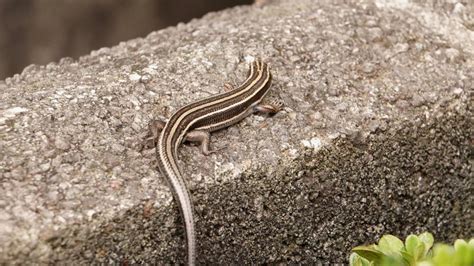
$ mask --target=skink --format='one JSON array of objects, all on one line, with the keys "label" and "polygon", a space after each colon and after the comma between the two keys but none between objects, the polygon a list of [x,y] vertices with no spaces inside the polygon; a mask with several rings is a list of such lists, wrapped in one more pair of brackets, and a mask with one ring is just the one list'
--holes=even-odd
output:
[{"label": "skink", "polygon": [[195,265],[197,253],[196,242],[196,235],[193,211],[193,203],[177,161],[177,149],[184,140],[201,143],[201,150],[206,156],[216,151],[209,148],[210,132],[225,128],[238,122],[254,112],[275,113],[281,109],[282,105],[281,101],[274,101],[263,105],[262,100],[268,92],[271,84],[272,76],[268,65],[258,59],[250,64],[250,69],[246,80],[239,87],[226,86],[227,91],[195,102],[183,107],[174,113],[167,122],[155,120],[152,127],[159,169],[170,185],[174,198],[177,202],[185,225],[187,249],[187,265]]}]

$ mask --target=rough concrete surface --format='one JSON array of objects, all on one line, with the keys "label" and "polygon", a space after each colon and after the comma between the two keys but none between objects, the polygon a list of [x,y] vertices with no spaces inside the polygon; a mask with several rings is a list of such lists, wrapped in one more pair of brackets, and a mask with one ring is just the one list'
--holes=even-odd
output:
[{"label": "rough concrete surface", "polygon": [[139,151],[150,120],[159,116],[167,117],[178,108],[190,102],[222,91],[225,82],[242,80],[248,68],[243,60],[258,56],[271,64],[274,77],[271,97],[283,98],[286,110],[272,117],[252,115],[234,127],[213,134],[212,145],[227,148],[206,158],[193,145],[185,145],[180,151],[181,164],[194,199],[198,233],[199,263],[207,264],[247,263],[346,263],[352,246],[376,241],[383,234],[390,233],[403,236],[428,230],[439,240],[446,241],[473,236],[472,97],[474,74],[472,6],[464,1],[450,1],[444,5],[420,4],[416,1],[300,1],[274,1],[261,8],[243,6],[207,15],[203,18],[153,33],[143,39],[130,40],[111,48],[104,48],[76,60],[66,59],[43,66],[29,66],[20,74],[1,82],[0,161],[0,263],[175,263],[184,261],[184,231],[172,196],[157,169],[153,150]]}]

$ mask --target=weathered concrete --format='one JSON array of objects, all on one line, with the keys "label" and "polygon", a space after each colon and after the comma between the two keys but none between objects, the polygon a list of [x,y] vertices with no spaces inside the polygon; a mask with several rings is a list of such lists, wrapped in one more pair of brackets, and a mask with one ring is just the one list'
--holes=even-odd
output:
[{"label": "weathered concrete", "polygon": [[157,171],[153,151],[140,152],[140,145],[150,119],[160,115],[167,116],[184,104],[223,90],[222,84],[233,79],[242,80],[247,65],[239,63],[246,56],[259,56],[271,63],[275,78],[272,96],[282,98],[288,107],[272,118],[251,116],[238,125],[213,135],[213,146],[228,148],[217,154],[205,158],[196,147],[185,146],[180,153],[183,168],[193,195],[196,208],[200,262],[207,264],[242,262],[256,264],[266,262],[344,262],[352,246],[373,241],[384,233],[404,235],[429,229],[440,241],[472,236],[472,104],[474,39],[468,11],[474,7],[458,4],[430,7],[407,1],[338,3],[301,0],[275,2],[262,8],[240,7],[207,15],[202,19],[150,34],[147,38],[134,40],[97,51],[76,61],[67,59],[44,66],[30,66],[23,73],[1,83],[1,111],[0,262],[20,263],[31,262],[55,263],[140,262],[172,263],[183,261],[184,232],[169,190]]}]

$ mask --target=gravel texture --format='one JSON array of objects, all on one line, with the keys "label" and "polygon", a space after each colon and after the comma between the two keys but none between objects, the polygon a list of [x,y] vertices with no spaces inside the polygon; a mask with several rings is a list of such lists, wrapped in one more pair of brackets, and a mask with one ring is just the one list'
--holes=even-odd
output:
[{"label": "gravel texture", "polygon": [[373,242],[385,232],[403,236],[428,230],[439,240],[473,237],[472,96],[474,84],[474,42],[472,6],[464,1],[450,1],[447,5],[423,4],[418,1],[299,1],[273,1],[262,7],[244,6],[206,15],[201,19],[156,32],[143,39],[130,40],[111,48],[104,48],[76,60],[67,58],[44,66],[30,65],[20,74],[0,82],[0,263],[18,264],[31,263],[177,263],[184,261],[184,230],[170,192],[157,169],[153,150],[140,150],[149,120],[160,116],[168,117],[178,108],[192,101],[223,91],[223,83],[242,81],[247,70],[246,61],[258,56],[271,64],[274,77],[271,97],[284,99],[285,110],[272,117],[253,115],[231,128],[213,134],[212,146],[227,148],[216,154],[204,156],[193,145],[185,145],[180,151],[180,161],[196,206],[199,258],[201,264],[260,263],[346,263],[352,246]]}]

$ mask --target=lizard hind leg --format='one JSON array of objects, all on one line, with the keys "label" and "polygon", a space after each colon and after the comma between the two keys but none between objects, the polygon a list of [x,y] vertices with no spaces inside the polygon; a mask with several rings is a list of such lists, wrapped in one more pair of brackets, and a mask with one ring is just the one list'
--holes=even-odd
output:
[{"label": "lizard hind leg", "polygon": [[197,142],[201,144],[201,150],[204,155],[209,155],[225,148],[225,147],[220,148],[212,150],[210,148],[210,133],[206,131],[198,130],[195,130],[188,132],[185,137],[185,140],[191,142]]}]

